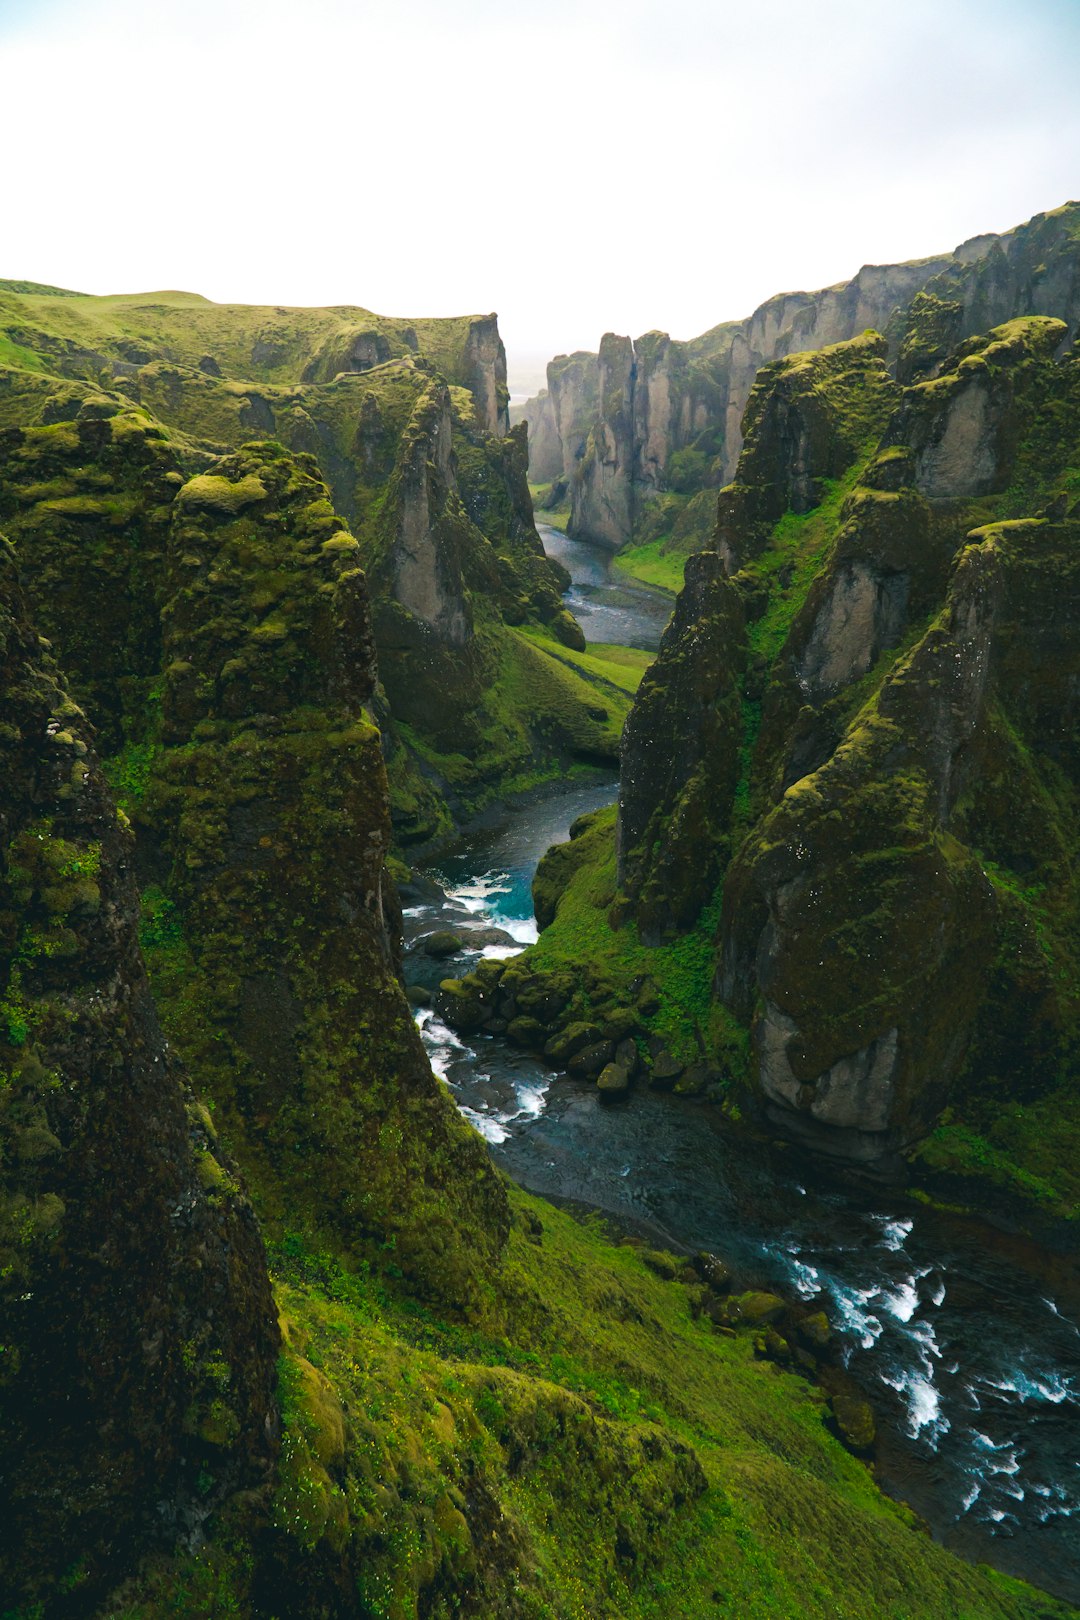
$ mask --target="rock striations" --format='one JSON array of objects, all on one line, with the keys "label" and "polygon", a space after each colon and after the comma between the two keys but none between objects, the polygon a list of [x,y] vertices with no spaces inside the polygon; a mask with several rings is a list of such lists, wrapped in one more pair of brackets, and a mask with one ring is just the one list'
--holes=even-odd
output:
[{"label": "rock striations", "polygon": [[[1080,746],[1074,721],[1080,666],[1080,353],[1064,321],[1033,314],[964,339],[905,388],[890,375],[888,342],[874,333],[762,366],[749,396],[736,480],[720,492],[713,544],[687,562],[685,589],[626,725],[617,826],[600,819],[543,862],[536,883],[542,940],[504,975],[541,1006],[547,984],[563,990],[557,1015],[541,1019],[533,1041],[558,1058],[566,1030],[591,1017],[601,1035],[649,1042],[654,1076],[712,1064],[712,1093],[734,1100],[744,1085],[761,1119],[818,1153],[897,1169],[901,1153],[923,1180],[1068,1241],[1080,1187],[1071,1168],[1080,1112],[1074,1087],[1080,1025],[1075,954],[1078,900],[1072,868]],[[563,978],[583,952],[602,965],[582,999]],[[469,1014],[468,979],[446,1010]],[[1072,285],[1059,262],[1055,285]]]},{"label": "rock striations", "polygon": [[654,331],[635,341],[606,334],[596,355],[559,356],[549,364],[547,393],[527,404],[534,483],[551,486],[550,500],[570,500],[569,534],[617,549],[661,538],[681,551],[697,549],[707,536],[707,523],[684,516],[686,503],[701,490],[718,487],[735,476],[742,440],[742,420],[759,368],[777,359],[851,339],[869,328],[886,334],[889,367],[904,384],[930,375],[958,342],[1023,314],[1060,317],[1074,336],[1080,321],[1080,278],[1076,250],[1080,205],[1070,203],[1001,236],[980,236],[939,257],[890,266],[864,266],[852,280],[817,292],[774,296],[744,321],[724,324],[687,343]]}]

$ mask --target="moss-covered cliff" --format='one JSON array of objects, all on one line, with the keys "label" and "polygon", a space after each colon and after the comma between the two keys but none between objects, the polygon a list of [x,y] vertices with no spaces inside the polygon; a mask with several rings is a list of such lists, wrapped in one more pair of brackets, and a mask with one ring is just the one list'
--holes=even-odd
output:
[{"label": "moss-covered cliff", "polygon": [[63,1592],[66,1612],[83,1612],[147,1545],[195,1535],[230,1493],[269,1485],[278,1423],[273,1392],[277,1336],[261,1235],[208,1111],[192,1094],[183,1067],[162,1036],[138,946],[139,913],[130,827],[110,799],[85,716],[65,688],[49,653],[29,623],[12,551],[0,540],[0,1428],[1,1583],[5,1612],[42,1613]]},{"label": "moss-covered cliff", "polygon": [[[0,289],[0,424],[19,428],[110,420],[140,422],[144,442],[167,436],[180,473],[203,471],[213,457],[262,437],[316,457],[334,503],[361,544],[375,599],[375,630],[387,692],[376,699],[390,772],[396,840],[402,848],[431,841],[500,792],[548,777],[575,760],[614,763],[626,702],[581,672],[571,679],[556,651],[564,643],[582,646],[581,632],[562,606],[563,572],[546,559],[535,530],[526,473],[525,429],[507,429],[504,354],[494,318],[396,323],[351,310],[277,310],[215,305],[183,293],[103,300]],[[38,482],[56,484],[35,503],[42,527],[70,519],[89,536],[95,516],[119,531],[161,503],[147,482],[120,471],[115,493],[106,487],[118,463],[90,447],[81,465],[69,457],[61,472],[42,466]],[[131,637],[155,630],[118,625],[117,658],[133,676]],[[516,632],[522,626],[540,632],[526,643]],[[78,590],[70,575],[58,588]]]},{"label": "moss-covered cliff", "polygon": [[[493,1620],[784,1614],[1033,1620],[1064,1608],[936,1548],[836,1436],[844,1407],[764,1354],[749,1304],[782,1313],[768,1295],[727,1303],[724,1267],[638,1251],[508,1188],[426,1064],[395,972],[398,926],[385,868],[391,833],[387,772],[371,712],[381,705],[362,559],[440,635],[481,642],[507,589],[502,569],[476,582],[473,524],[509,544],[520,521],[521,441],[503,438],[498,479],[483,443],[472,466],[445,452],[454,393],[426,378],[386,465],[385,498],[356,538],[338,516],[315,458],[262,441],[209,461],[142,411],[75,390],[53,424],[11,428],[1,440],[0,495],[29,605],[0,557],[0,992],[4,1333],[2,1383],[5,1608],[27,1620],[289,1615],[394,1620],[471,1615]],[[553,712],[580,656],[533,623],[502,623],[516,702],[535,704],[548,668]],[[559,1000],[515,965],[518,1009],[539,1028]],[[589,964],[594,1011],[617,1012],[620,961]],[[274,1390],[268,1278],[252,1205],[266,1235],[282,1338]],[[581,871],[612,842],[603,816],[580,829]],[[100,710],[110,798],[78,700]],[[28,621],[33,613],[72,674],[69,698]],[[681,1006],[670,975],[640,1003]],[[698,939],[681,958],[682,985],[696,982]]]},{"label": "moss-covered cliff", "polygon": [[[1080,652],[1074,559],[1080,474],[1080,359],[1062,321],[1030,316],[967,339],[924,381],[901,390],[888,376],[885,341],[873,335],[763,368],[750,398],[737,480],[721,492],[715,546],[692,560],[674,618],[626,727],[618,829],[597,827],[543,864],[537,880],[548,928],[515,972],[545,984],[583,954],[604,967],[607,984],[568,997],[535,1038],[564,1062],[567,1025],[595,1025],[596,1054],[606,1061],[623,1034],[648,1042],[655,1080],[734,1099],[746,1084],[769,1122],[819,1152],[878,1163],[906,1150],[918,1175],[943,1196],[990,1207],[1068,1242],[1078,1205],[1073,1165],[1077,1118],[1076,895],[1072,876],[1078,755],[1070,700]],[[595,1006],[628,1009],[619,1031]]]},{"label": "moss-covered cliff", "polygon": [[[463,1299],[474,1288],[476,1264],[502,1241],[502,1196],[474,1139],[433,1081],[395,977],[396,899],[383,871],[391,840],[390,803],[380,735],[368,712],[377,694],[375,652],[359,545],[336,516],[314,460],[271,445],[253,445],[186,480],[159,429],[136,412],[7,433],[4,509],[34,610],[57,644],[69,648],[74,691],[112,720],[107,769],[139,830],[148,952],[168,1031],[220,1108],[222,1125],[257,1194],[263,1219],[334,1231],[338,1245],[396,1243],[406,1270]],[[449,1160],[461,1167],[473,1155],[473,1214],[443,1198]],[[94,488],[94,497],[56,495],[68,485]],[[425,1166],[424,1175],[405,1175],[406,1162]],[[116,626],[109,657],[97,656]]]},{"label": "moss-covered cliff", "polygon": [[[864,266],[852,280],[812,293],[785,293],[769,299],[745,320],[725,323],[686,343],[653,331],[634,341],[606,334],[598,355],[559,356],[549,364],[547,394],[524,409],[537,450],[533,479],[570,505],[569,532],[613,547],[631,549],[625,564],[653,578],[659,550],[675,565],[707,542],[708,527],[694,521],[693,498],[734,478],[743,441],[742,419],[760,368],[782,357],[847,341],[869,327],[885,333],[890,368],[904,384],[932,375],[959,342],[1019,316],[1033,314],[1061,318],[1075,337],[1080,314],[1080,204],[1069,203],[1002,235],[979,236],[938,257],[887,266]],[[615,388],[606,377],[609,356],[618,348],[624,356],[623,375]]]}]

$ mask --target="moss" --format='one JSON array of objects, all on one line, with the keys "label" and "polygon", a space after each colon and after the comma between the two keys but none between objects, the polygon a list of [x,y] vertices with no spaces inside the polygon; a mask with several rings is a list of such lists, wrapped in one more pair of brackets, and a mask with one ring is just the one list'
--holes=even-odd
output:
[{"label": "moss", "polygon": [[[0,1300],[5,1346],[0,1362],[0,1441],[5,1457],[2,1510],[9,1533],[0,1549],[0,1584],[9,1602],[44,1613],[63,1608],[74,1590],[85,1613],[95,1608],[108,1584],[129,1569],[148,1540],[145,1503],[169,1497],[182,1515],[195,1507],[195,1480],[213,1447],[216,1495],[246,1486],[269,1465],[273,1328],[262,1244],[226,1158],[211,1157],[198,1117],[187,1109],[186,1076],[163,1041],[139,956],[131,833],[112,805],[94,750],[92,732],[29,623],[11,549],[0,543],[0,1074]],[[108,1287],[96,1286],[107,1255]]]},{"label": "moss", "polygon": [[285,1215],[356,1256],[387,1253],[421,1285],[470,1303],[500,1242],[502,1193],[482,1151],[428,1071],[383,928],[382,868],[390,843],[389,801],[380,735],[363,711],[374,692],[372,644],[363,579],[310,459],[258,444],[225,461],[213,475],[234,488],[260,484],[264,499],[237,512],[178,501],[168,542],[160,734],[138,809],[167,862],[161,895],[147,894],[142,935],[166,1030],[217,1104],[216,1125],[241,1163],[268,1231],[278,1230]]},{"label": "moss", "polygon": [[799,1611],[810,1616],[1022,1617],[1055,1612],[1056,1605],[1016,1583],[964,1565],[921,1535],[910,1512],[878,1494],[868,1470],[835,1439],[821,1396],[796,1376],[755,1359],[752,1332],[726,1337],[691,1311],[694,1288],[631,1247],[613,1247],[601,1228],[515,1192],[511,1244],[486,1321],[467,1327],[417,1305],[363,1269],[348,1269],[290,1236],[273,1251],[276,1288],[290,1344],[279,1369],[285,1444],[275,1501],[277,1536],[258,1579],[270,1580],[279,1606],[307,1610],[343,1578],[356,1582],[367,1613],[398,1620],[470,1606],[487,1616],[519,1620],[712,1616],[720,1608],[766,1620]]},{"label": "moss", "polygon": [[[178,464],[173,450],[154,435],[152,424],[143,418],[131,421],[130,431],[117,434],[117,418],[7,431],[0,440],[0,514],[20,555],[25,583],[40,631],[62,647],[76,699],[92,710],[104,753],[144,743],[160,664],[160,589],[169,514],[176,487],[170,480]],[[82,492],[59,497],[59,488],[69,488]]]},{"label": "moss", "polygon": [[179,491],[178,500],[183,505],[196,510],[203,509],[215,513],[235,515],[248,506],[264,500],[268,491],[257,475],[248,474],[233,483],[223,476],[205,474],[190,480]]},{"label": "moss", "polygon": [[620,552],[616,560],[616,568],[645,584],[676,595],[683,585],[686,554],[670,551],[662,538],[630,547]]}]

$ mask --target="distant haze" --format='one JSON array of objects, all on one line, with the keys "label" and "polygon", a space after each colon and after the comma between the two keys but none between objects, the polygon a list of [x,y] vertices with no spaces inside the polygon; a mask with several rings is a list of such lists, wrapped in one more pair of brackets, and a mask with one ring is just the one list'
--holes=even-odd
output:
[{"label": "distant haze", "polygon": [[220,301],[360,305],[395,316],[498,311],[515,384],[540,375],[552,352],[594,347],[605,328],[635,335],[656,325],[684,338],[747,313],[771,293],[844,280],[863,264],[930,255],[984,231],[1005,229],[1080,192],[1080,4],[1072,0],[915,0],[898,7],[875,0],[549,0],[526,8],[506,0],[198,0],[168,8],[134,0],[0,0],[5,201],[0,273],[103,293],[180,286]]}]

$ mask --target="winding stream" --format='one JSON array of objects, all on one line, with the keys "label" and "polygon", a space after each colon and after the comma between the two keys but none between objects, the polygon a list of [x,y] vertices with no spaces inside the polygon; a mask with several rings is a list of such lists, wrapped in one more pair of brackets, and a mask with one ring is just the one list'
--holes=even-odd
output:
[{"label": "winding stream", "polygon": [[[821,1302],[841,1337],[841,1355],[878,1414],[880,1482],[926,1517],[937,1539],[1080,1604],[1080,1288],[1074,1272],[1022,1241],[926,1210],[892,1189],[871,1195],[830,1179],[792,1149],[756,1147],[732,1135],[708,1105],[637,1089],[626,1107],[601,1107],[594,1088],[548,1070],[539,1059],[488,1036],[462,1040],[425,1007],[417,1015],[430,1059],[506,1171],[533,1192],[595,1206],[660,1243],[719,1252],[745,1279]],[[441,888],[417,897],[406,911],[408,939],[462,922],[489,923],[507,936],[481,953],[507,955],[536,937],[529,886],[537,861],[579,814],[615,799],[617,780],[597,774],[595,782],[564,784],[484,820],[428,874]],[[608,555],[539,525],[545,545],[573,574],[566,600],[590,639],[655,648],[670,610],[670,598],[613,578]],[[429,986],[466,970],[474,955],[437,963],[415,947],[407,953],[406,979]]]}]

